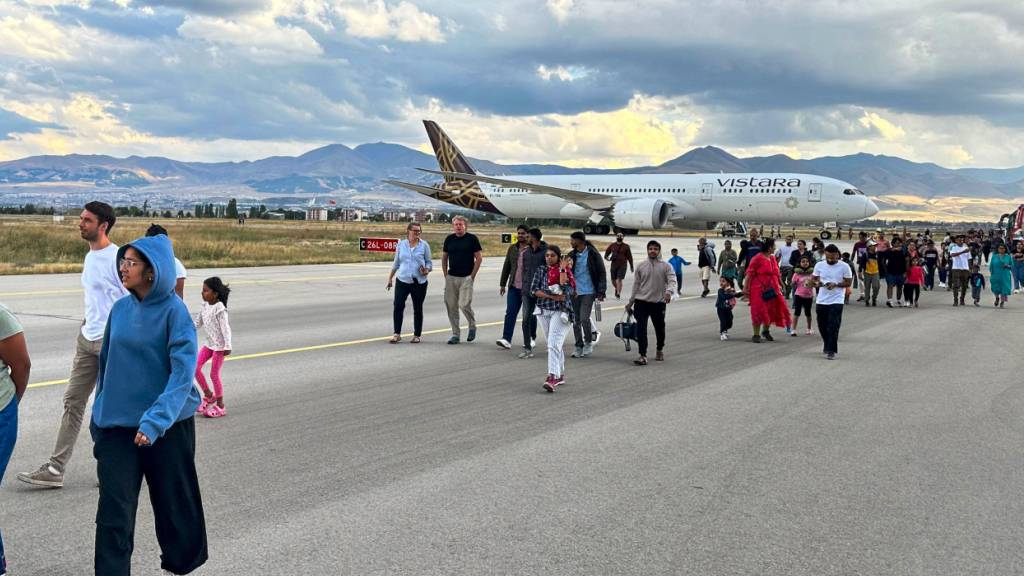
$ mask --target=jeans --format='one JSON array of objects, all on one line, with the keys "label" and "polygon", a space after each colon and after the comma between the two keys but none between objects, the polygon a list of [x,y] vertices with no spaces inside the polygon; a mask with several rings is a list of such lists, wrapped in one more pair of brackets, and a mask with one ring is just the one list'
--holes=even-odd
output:
[{"label": "jeans", "polygon": [[426,296],[427,282],[420,283],[414,279],[414,283],[406,283],[400,280],[396,280],[394,302],[393,321],[395,334],[401,334],[404,317],[405,304],[408,296],[412,295],[414,322],[414,336],[420,336],[422,332],[423,320],[423,304]]},{"label": "jeans", "polygon": [[[0,410],[0,481],[2,479],[11,456],[17,439],[18,419],[18,402],[17,398],[12,398],[8,405],[2,410]],[[0,573],[4,572],[7,567],[3,543],[2,535],[0,535]]]},{"label": "jeans", "polygon": [[536,297],[524,291],[522,302],[522,329],[524,341],[524,348],[532,348],[531,341],[536,339],[538,322],[534,312],[536,308]]},{"label": "jeans", "polygon": [[832,304],[828,305],[820,304],[816,304],[816,312],[818,328],[823,342],[823,353],[838,353],[838,340],[844,304]]},{"label": "jeans", "polygon": [[570,325],[563,321],[560,312],[545,309],[536,317],[544,332],[547,341],[548,359],[548,373],[558,377],[563,376],[565,363],[564,344]]},{"label": "jeans", "polygon": [[195,418],[190,417],[173,425],[149,447],[139,447],[134,444],[137,428],[101,428],[91,425],[99,482],[99,502],[96,519],[95,560],[95,574],[109,576],[128,576],[130,572],[139,494],[145,477],[154,514],[157,539],[161,552],[161,568],[175,574],[188,574],[205,563],[208,556],[205,520],[195,465]]},{"label": "jeans", "polygon": [[939,279],[940,283],[949,285],[947,283],[949,275],[949,270],[944,267],[938,269]]},{"label": "jeans", "polygon": [[523,294],[521,289],[513,287],[508,287],[506,294],[506,309],[503,327],[502,337],[505,341],[510,343],[513,341],[516,321],[522,308]]},{"label": "jeans", "polygon": [[925,287],[929,290],[933,290],[935,286],[935,278],[936,266],[933,264],[927,264],[926,267],[925,283]]},{"label": "jeans", "polygon": [[638,327],[637,339],[640,356],[646,357],[649,345],[647,332],[648,318],[653,325],[656,337],[656,351],[662,351],[665,343],[665,322],[666,306],[665,302],[649,302],[637,299],[634,304],[634,314]]},{"label": "jeans", "polygon": [[1024,263],[1017,263],[1015,262],[1012,269],[1014,282],[1013,287],[1015,289],[1019,289],[1024,287]]},{"label": "jeans", "polygon": [[581,348],[586,344],[592,344],[593,332],[590,320],[594,302],[596,298],[596,294],[577,295],[573,300],[574,317],[573,326],[574,339],[576,348]]}]

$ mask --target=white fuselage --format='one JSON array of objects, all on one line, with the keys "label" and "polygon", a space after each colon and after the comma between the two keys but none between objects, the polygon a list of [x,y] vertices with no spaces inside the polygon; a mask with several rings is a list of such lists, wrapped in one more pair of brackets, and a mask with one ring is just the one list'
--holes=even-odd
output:
[{"label": "white fuselage", "polygon": [[[673,206],[669,221],[727,221],[731,222],[754,221],[768,223],[797,223],[848,222],[873,216],[879,209],[853,185],[832,178],[803,174],[720,174],[704,173],[700,174],[639,174],[514,176],[519,181],[605,195],[617,202],[629,199],[661,199]],[[596,211],[553,196],[481,183],[481,189],[498,210],[512,218],[558,218],[591,219]]]}]

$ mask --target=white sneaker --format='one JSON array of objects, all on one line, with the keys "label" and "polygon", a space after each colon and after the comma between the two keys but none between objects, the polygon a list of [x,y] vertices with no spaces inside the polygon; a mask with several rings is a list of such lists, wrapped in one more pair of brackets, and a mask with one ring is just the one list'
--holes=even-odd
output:
[{"label": "white sneaker", "polygon": [[501,348],[506,349],[511,349],[511,343],[504,339],[500,339],[496,341],[496,345]]},{"label": "white sneaker", "polygon": [[583,355],[583,348],[577,347],[578,348],[574,348],[574,351],[569,355],[573,358],[581,358]]},{"label": "white sneaker", "polygon": [[531,343],[530,348],[532,349],[536,348],[536,339],[534,338],[530,341]]},{"label": "white sneaker", "polygon": [[585,344],[583,348],[581,353],[581,357],[587,357],[593,354],[593,345],[592,343],[590,344]]},{"label": "white sneaker", "polygon": [[532,349],[525,349],[516,357],[520,359],[525,359],[534,358],[534,353]]},{"label": "white sneaker", "polygon": [[1013,292],[1013,294],[1019,294],[1020,290],[1019,289],[1015,289]]},{"label": "white sneaker", "polygon": [[727,333],[724,332],[720,334],[720,340],[722,341],[726,341],[729,339]]}]

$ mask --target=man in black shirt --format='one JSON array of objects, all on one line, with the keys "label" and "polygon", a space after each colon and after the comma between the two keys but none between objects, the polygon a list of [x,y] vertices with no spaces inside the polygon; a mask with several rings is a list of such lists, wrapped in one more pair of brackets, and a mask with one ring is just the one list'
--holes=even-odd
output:
[{"label": "man in black shirt", "polygon": [[477,237],[467,232],[467,220],[461,216],[456,216],[451,219],[454,233],[447,236],[443,244],[442,261],[442,268],[445,278],[445,302],[452,330],[452,334],[447,344],[458,344],[460,340],[460,325],[459,310],[465,315],[469,326],[466,342],[472,342],[476,337],[476,325],[474,313],[471,307],[474,282],[482,261],[482,247]]},{"label": "man in black shirt", "polygon": [[738,263],[739,270],[740,286],[742,290],[745,272],[751,258],[761,251],[763,246],[758,229],[752,228],[749,233],[750,240],[745,240],[741,241]]},{"label": "man in black shirt", "polygon": [[894,236],[888,250],[880,254],[880,258],[884,258],[884,265],[887,290],[887,298],[886,307],[894,308],[893,295],[894,289],[896,293],[895,307],[903,306],[903,289],[908,268],[907,262],[908,258],[903,249],[900,236]]}]

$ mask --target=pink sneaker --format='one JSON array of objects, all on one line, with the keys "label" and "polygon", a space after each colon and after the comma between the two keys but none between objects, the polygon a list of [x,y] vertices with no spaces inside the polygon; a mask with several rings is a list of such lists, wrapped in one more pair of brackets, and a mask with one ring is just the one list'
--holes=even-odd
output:
[{"label": "pink sneaker", "polygon": [[197,409],[195,414],[205,414],[206,410],[215,402],[212,398],[208,398],[204,396],[202,399],[201,403]]},{"label": "pink sneaker", "polygon": [[544,383],[543,388],[550,393],[554,392],[556,386],[558,385],[556,381],[553,376],[549,374]]}]

